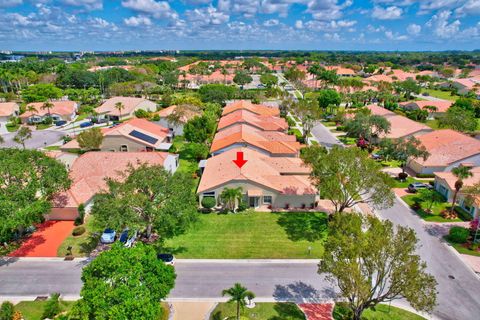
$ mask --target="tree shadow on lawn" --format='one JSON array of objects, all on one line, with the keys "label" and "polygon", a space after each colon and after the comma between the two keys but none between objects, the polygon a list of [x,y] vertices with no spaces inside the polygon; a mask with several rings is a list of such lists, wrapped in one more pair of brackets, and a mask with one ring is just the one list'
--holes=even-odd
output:
[{"label": "tree shadow on lawn", "polygon": [[267,320],[282,320],[286,319],[297,320],[302,320],[306,319],[302,311],[298,308],[296,304],[292,303],[276,303],[274,306],[274,310],[276,311],[278,315],[276,316],[271,317]]},{"label": "tree shadow on lawn", "polygon": [[319,240],[325,240],[327,235],[328,219],[327,215],[324,213],[301,212],[297,213],[275,213],[279,216],[277,222],[286,232],[290,241],[298,241],[305,240],[311,242]]}]

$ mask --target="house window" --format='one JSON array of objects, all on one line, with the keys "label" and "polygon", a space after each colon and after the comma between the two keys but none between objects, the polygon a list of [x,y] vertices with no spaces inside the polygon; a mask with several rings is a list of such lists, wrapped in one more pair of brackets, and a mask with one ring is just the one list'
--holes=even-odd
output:
[{"label": "house window", "polygon": [[272,196],[263,196],[263,203],[266,204],[272,204]]},{"label": "house window", "polygon": [[128,152],[128,146],[126,145],[121,145],[120,150],[122,152]]},{"label": "house window", "polygon": [[215,193],[214,191],[212,192],[207,192],[203,193],[203,197],[215,197]]}]

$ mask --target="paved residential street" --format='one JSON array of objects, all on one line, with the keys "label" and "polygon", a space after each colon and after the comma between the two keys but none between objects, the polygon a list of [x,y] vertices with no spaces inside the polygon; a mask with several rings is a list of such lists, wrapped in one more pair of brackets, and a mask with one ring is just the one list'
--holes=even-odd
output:
[{"label": "paved residential street", "polygon": [[[32,138],[26,140],[25,144],[26,148],[31,149],[36,149],[51,145],[60,141],[65,135],[65,133],[59,131],[49,130],[40,130],[36,131],[32,131]],[[16,133],[12,132],[7,134],[2,135],[5,141],[0,147],[8,148],[13,147],[22,147],[21,145],[14,142],[13,139]]]},{"label": "paved residential street", "polygon": [[[427,264],[429,272],[434,275],[438,283],[438,305],[434,311],[434,315],[442,319],[462,319],[469,320],[478,319],[480,312],[480,280],[467,265],[466,266],[456,253],[441,242],[435,234],[434,225],[425,224],[415,213],[403,204],[400,200],[396,199],[395,203],[393,207],[385,210],[375,211],[383,219],[388,219],[398,225],[407,226],[415,230],[420,241],[419,253],[421,257]],[[321,143],[328,147],[331,142],[335,139],[334,135],[320,123],[316,126],[314,135]]]},{"label": "paved residential street", "polygon": [[322,145],[328,148],[330,148],[334,146],[335,145],[342,145],[342,144],[321,122],[317,122],[317,124],[313,127],[311,132],[318,142]]},{"label": "paved residential street", "polygon": [[[179,260],[175,266],[177,276],[176,285],[169,298],[176,299],[210,299],[217,300],[221,298],[221,290],[230,287],[236,282],[240,282],[255,293],[258,301],[288,300],[301,302],[332,301],[333,292],[329,284],[324,281],[317,273],[317,261],[306,262],[302,261],[282,261],[278,262],[238,260],[212,261],[185,261]],[[78,298],[82,283],[80,279],[82,267],[88,262],[84,260],[64,261],[57,259],[43,259],[19,260],[12,258],[8,258],[0,263],[0,300],[7,298],[12,299],[33,299],[40,295],[48,295],[54,292],[59,292],[67,299],[74,299]]]}]

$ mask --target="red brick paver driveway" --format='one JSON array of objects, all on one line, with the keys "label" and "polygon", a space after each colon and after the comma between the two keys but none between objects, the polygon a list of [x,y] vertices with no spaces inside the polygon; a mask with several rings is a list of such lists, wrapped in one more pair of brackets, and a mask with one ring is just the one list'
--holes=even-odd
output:
[{"label": "red brick paver driveway", "polygon": [[306,316],[307,320],[333,320],[333,314],[332,316],[334,305],[333,303],[325,303],[323,304],[298,304],[299,308],[303,311]]},{"label": "red brick paver driveway", "polygon": [[36,227],[38,229],[27,239],[23,243],[20,248],[9,254],[12,257],[57,257],[57,250],[61,244],[73,230],[74,226],[73,221],[48,221]]}]

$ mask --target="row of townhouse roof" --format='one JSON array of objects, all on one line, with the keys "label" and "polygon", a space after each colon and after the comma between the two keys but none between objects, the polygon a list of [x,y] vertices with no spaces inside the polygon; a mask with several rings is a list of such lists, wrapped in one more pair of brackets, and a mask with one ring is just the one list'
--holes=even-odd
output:
[{"label": "row of townhouse roof", "polygon": [[[314,208],[318,200],[318,192],[311,183],[309,177],[309,170],[299,157],[299,152],[302,145],[296,141],[295,137],[287,134],[288,126],[285,120],[279,117],[279,111],[277,107],[253,104],[249,101],[237,101],[224,107],[222,118],[219,120],[218,131],[213,140],[211,148],[212,157],[207,160],[197,192],[201,202],[204,197],[212,197],[216,199],[217,203],[221,202],[219,198],[224,189],[241,187],[245,203],[251,208],[274,209]],[[233,162],[239,152],[243,153],[243,158],[248,161],[240,167]]]}]

